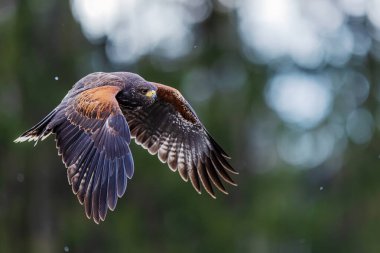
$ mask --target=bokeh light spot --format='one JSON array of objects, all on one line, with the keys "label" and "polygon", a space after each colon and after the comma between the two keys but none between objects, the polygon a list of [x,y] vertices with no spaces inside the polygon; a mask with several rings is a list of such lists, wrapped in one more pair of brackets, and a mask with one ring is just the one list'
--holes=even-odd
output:
[{"label": "bokeh light spot", "polygon": [[359,144],[364,144],[370,141],[372,137],[374,129],[374,121],[372,116],[366,109],[360,108],[350,113],[347,119],[346,129],[349,137],[354,143]]},{"label": "bokeh light spot", "polygon": [[330,112],[332,100],[332,95],[326,80],[324,78],[316,76],[311,76],[299,73],[291,73],[289,74],[280,74],[274,77],[270,82],[266,94],[266,99],[267,103],[278,115],[282,119],[286,122],[294,124],[302,128],[312,128],[318,125],[328,114]]}]

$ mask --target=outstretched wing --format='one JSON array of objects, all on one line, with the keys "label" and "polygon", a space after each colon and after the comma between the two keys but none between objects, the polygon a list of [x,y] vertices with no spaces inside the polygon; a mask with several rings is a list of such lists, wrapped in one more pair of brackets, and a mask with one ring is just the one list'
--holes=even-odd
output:
[{"label": "outstretched wing", "polygon": [[233,185],[236,185],[228,173],[237,173],[228,162],[228,156],[209,134],[202,124],[189,104],[176,89],[160,84],[155,84],[157,87],[157,101],[149,107],[129,112],[125,115],[127,119],[131,132],[131,136],[135,138],[136,143],[142,146],[152,154],[158,154],[159,159],[163,162],[168,164],[171,170],[178,171],[183,180],[188,181],[189,177],[193,186],[198,193],[201,193],[201,183],[211,196],[215,198],[215,194],[212,185],[215,185],[222,193],[228,194],[222,182],[223,181]]},{"label": "outstretched wing", "polygon": [[58,124],[54,127],[53,131],[56,135],[56,144],[67,170],[68,179],[73,191],[77,196],[80,203],[84,204],[87,217],[92,219],[97,223],[105,219],[108,208],[113,211],[116,206],[118,198],[124,194],[127,184],[127,179],[132,177],[134,169],[133,160],[129,146],[130,142],[130,133],[127,122],[120,109],[115,96],[122,88],[110,85],[88,89],[67,99],[58,120]]}]

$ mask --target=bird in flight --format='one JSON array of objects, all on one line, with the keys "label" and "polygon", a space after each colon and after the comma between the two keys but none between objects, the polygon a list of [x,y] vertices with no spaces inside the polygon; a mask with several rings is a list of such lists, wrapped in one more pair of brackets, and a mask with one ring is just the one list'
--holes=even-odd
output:
[{"label": "bird in flight", "polygon": [[210,196],[215,197],[213,186],[228,195],[222,180],[232,185],[236,185],[229,173],[239,174],[228,162],[230,158],[211,136],[201,122],[192,108],[179,91],[171,87],[156,83],[147,81],[138,75],[130,72],[115,72],[111,73],[97,72],[88,75],[78,81],[63,99],[59,105],[36,125],[17,138],[15,142],[33,141],[37,142],[46,138],[51,134],[55,134],[56,144],[59,153],[67,170],[68,181],[80,203],[84,204],[86,216],[98,223],[105,220],[108,209],[114,211],[118,198],[122,197],[126,190],[128,180],[132,178],[134,171],[134,164],[132,154],[129,146],[132,138],[139,145],[148,150],[150,154],[157,155],[160,161],[167,164],[172,171],[178,171],[184,181],[190,181],[196,191],[201,194],[201,184]]}]

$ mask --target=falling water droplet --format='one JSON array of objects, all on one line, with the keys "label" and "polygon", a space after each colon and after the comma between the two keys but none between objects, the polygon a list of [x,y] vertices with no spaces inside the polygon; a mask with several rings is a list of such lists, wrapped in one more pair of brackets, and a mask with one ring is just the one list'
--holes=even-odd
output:
[{"label": "falling water droplet", "polygon": [[21,183],[24,181],[24,174],[22,173],[18,173],[16,177],[17,181]]},{"label": "falling water droplet", "polygon": [[59,80],[59,77],[57,76],[56,75],[54,79],[57,81]]},{"label": "falling water droplet", "polygon": [[64,250],[65,252],[69,252],[69,247],[68,246],[64,246]]}]

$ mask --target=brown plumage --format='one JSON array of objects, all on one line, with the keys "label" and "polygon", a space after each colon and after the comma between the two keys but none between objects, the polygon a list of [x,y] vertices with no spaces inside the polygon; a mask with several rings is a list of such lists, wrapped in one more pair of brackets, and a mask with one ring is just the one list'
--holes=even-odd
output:
[{"label": "brown plumage", "polygon": [[168,86],[146,81],[136,74],[125,72],[103,73],[91,73],[77,82],[55,109],[36,125],[16,139],[15,142],[43,140],[53,132],[56,136],[56,145],[64,163],[67,169],[68,180],[80,203],[84,204],[87,217],[92,219],[97,223],[105,220],[108,209],[114,210],[118,199],[124,194],[127,186],[127,180],[132,178],[134,171],[133,157],[129,145],[132,138],[153,155],[157,154],[160,161],[166,163],[172,171],[178,171],[183,180],[190,181],[196,191],[201,194],[201,184],[211,196],[215,198],[214,186],[222,192],[227,194],[223,181],[236,186],[229,173],[238,174],[228,162],[229,157],[210,135],[200,121],[194,111],[178,90]]}]

